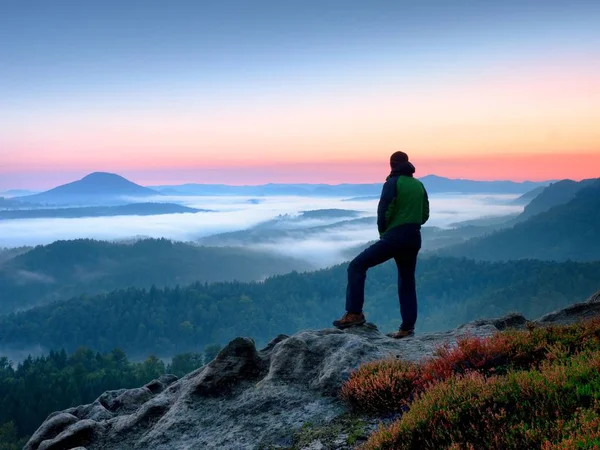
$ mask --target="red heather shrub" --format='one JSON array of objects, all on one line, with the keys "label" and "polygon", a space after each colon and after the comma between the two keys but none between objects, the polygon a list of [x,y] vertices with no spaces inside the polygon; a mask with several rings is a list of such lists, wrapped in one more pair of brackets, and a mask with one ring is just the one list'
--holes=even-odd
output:
[{"label": "red heather shrub", "polygon": [[[600,395],[600,353],[587,353],[572,358],[568,361],[560,364],[547,362],[538,370],[511,372],[504,376],[485,376],[476,372],[455,376],[431,386],[414,400],[409,411],[399,420],[387,427],[381,427],[364,446],[364,450],[421,449],[466,448],[470,446],[479,449],[541,449],[545,442],[560,442],[564,437],[565,423],[571,420],[580,408],[595,405]],[[590,421],[591,432],[580,438],[593,442],[595,421]]]},{"label": "red heather shrub", "polygon": [[421,375],[419,365],[393,358],[385,360],[363,364],[355,371],[351,375],[349,379],[343,386],[341,392],[341,397],[349,403],[354,409],[370,413],[390,413],[400,411],[407,403],[412,396],[416,385]]},{"label": "red heather shrub", "polygon": [[484,338],[472,336],[462,338],[458,340],[455,346],[446,345],[440,348],[435,352],[434,357],[422,363],[423,371],[422,382],[426,385],[433,382],[446,380],[453,375],[474,371],[485,373],[494,373],[498,367],[506,366],[509,362],[508,358],[511,352],[511,340],[509,335],[498,334],[488,338]]},{"label": "red heather shrub", "polygon": [[509,338],[499,335],[493,338],[466,337],[458,341],[457,345],[453,347],[448,346],[438,349],[434,357],[421,365],[396,359],[391,359],[364,364],[351,374],[350,378],[342,387],[341,396],[353,409],[365,412],[385,414],[401,411],[411,401],[415,394],[422,391],[435,382],[446,380],[454,374],[475,371],[494,373],[495,367],[507,364],[508,344]]},{"label": "red heather shrub", "polygon": [[565,361],[574,354],[581,351],[600,351],[600,318],[567,326],[553,326],[549,327],[531,326],[528,331],[510,331],[499,333],[487,338],[470,336],[459,339],[455,345],[440,347],[431,358],[419,364],[415,364],[393,359],[365,364],[353,373],[348,381],[342,388],[342,398],[346,400],[353,409],[374,414],[388,414],[408,409],[408,405],[417,394],[456,375],[464,375],[474,372],[485,376],[504,375],[511,370],[520,370],[539,369],[544,362],[558,362]]}]

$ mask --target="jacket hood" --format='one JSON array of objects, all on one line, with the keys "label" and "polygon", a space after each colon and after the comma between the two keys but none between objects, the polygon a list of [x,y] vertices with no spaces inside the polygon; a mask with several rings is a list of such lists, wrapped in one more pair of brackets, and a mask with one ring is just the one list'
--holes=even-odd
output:
[{"label": "jacket hood", "polygon": [[390,176],[413,176],[416,170],[413,164],[407,161],[400,162],[392,160],[390,164],[391,166],[391,171]]}]

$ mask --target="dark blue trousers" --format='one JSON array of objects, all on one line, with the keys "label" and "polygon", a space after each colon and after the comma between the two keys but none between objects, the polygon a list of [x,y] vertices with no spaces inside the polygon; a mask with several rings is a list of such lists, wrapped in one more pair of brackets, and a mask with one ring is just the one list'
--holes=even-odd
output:
[{"label": "dark blue trousers", "polygon": [[398,292],[402,321],[401,330],[413,330],[417,319],[417,300],[415,276],[417,257],[420,247],[420,232],[418,242],[412,242],[388,240],[384,237],[358,255],[348,266],[348,280],[346,296],[346,311],[359,314],[363,310],[366,275],[368,269],[394,258],[398,271]]}]

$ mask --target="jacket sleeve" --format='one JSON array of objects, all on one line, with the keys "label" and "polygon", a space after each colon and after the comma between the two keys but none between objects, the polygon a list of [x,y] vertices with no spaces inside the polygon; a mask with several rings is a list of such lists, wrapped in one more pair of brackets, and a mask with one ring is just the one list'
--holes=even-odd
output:
[{"label": "jacket sleeve", "polygon": [[429,203],[428,194],[425,188],[426,187],[423,187],[424,193],[423,203],[422,216],[422,225],[426,223],[428,221],[430,214],[430,207]]},{"label": "jacket sleeve", "polygon": [[377,225],[380,236],[387,230],[387,214],[397,195],[397,177],[391,177],[384,183],[377,211]]}]

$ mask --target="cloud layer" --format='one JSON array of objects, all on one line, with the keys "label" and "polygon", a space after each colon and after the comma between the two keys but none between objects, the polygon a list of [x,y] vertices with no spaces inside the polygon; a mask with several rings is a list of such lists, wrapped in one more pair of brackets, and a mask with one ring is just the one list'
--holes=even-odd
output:
[{"label": "cloud layer", "polygon": [[[184,241],[195,241],[208,236],[247,229],[285,214],[294,215],[301,211],[336,208],[359,211],[362,217],[375,216],[377,200],[359,201],[341,201],[344,199],[292,197],[265,197],[256,203],[245,197],[165,197],[161,201],[178,202],[193,207],[210,209],[215,212],[191,214],[180,214],[149,216],[124,216],[97,218],[12,220],[0,221],[0,247],[10,247],[46,244],[59,240],[82,238],[92,238],[104,240],[120,240],[143,236],[152,237],[163,237]],[[273,232],[273,240],[245,245],[305,259],[319,267],[323,267],[343,261],[345,251],[379,237],[375,225],[371,223],[345,223],[338,226],[325,226],[340,222],[340,218],[314,219],[281,221],[271,225],[274,230],[289,230],[297,233],[289,237]],[[463,195],[446,195],[431,195],[432,216],[428,226],[446,227],[452,223],[487,216],[497,216],[519,212],[522,207],[505,204],[515,196]]]}]

